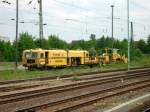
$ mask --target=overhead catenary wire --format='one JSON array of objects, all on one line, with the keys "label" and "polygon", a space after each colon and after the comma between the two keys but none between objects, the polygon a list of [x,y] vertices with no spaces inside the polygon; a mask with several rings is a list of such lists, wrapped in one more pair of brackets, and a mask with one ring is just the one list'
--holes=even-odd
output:
[{"label": "overhead catenary wire", "polygon": [[[99,15],[94,16],[96,17],[86,15],[87,19],[86,19],[88,26],[87,26],[89,31],[89,27],[92,30],[93,27],[93,30],[98,30],[100,26],[102,33],[103,31],[103,29],[107,29],[107,33],[109,33],[110,32],[108,27],[110,26],[108,25],[103,25],[104,21],[106,23],[108,22],[109,24],[110,19],[109,19],[105,16],[103,14],[101,10],[99,13]],[[79,6],[77,5],[79,4],[72,4],[68,2],[67,5],[62,5],[65,3],[60,3],[58,2],[62,2],[64,1],[57,0],[57,5],[59,4],[63,4],[60,6],[74,7],[75,8],[79,10],[79,11],[77,12],[75,12],[84,17],[85,16],[84,13],[79,13],[78,12],[82,12],[82,11],[84,12],[93,11],[99,8],[96,8],[90,9]],[[115,29],[119,31],[120,32],[125,32],[125,26],[124,21],[126,21],[123,16],[119,17],[120,19],[121,20],[114,21],[115,25]],[[22,15],[22,17],[20,17],[20,20],[27,20],[24,22],[28,23],[26,22],[31,21],[27,19],[30,19],[25,17],[27,16],[24,16],[24,13],[30,13],[34,15],[34,17],[38,14],[38,10],[36,8],[34,11],[32,10],[21,9],[20,11]],[[57,18],[61,19],[56,15],[56,19],[55,18],[55,16],[53,19],[53,20],[52,19],[51,17],[55,15],[53,15],[48,11],[44,11],[44,18],[46,17],[49,18],[47,17],[51,18],[48,20],[48,19],[43,19],[48,22],[45,22],[50,25],[50,21],[51,21],[54,21],[54,18],[56,22],[60,20],[57,20]],[[145,24],[144,22],[139,24],[135,20],[135,23],[133,20],[133,24],[139,25],[138,26],[137,30],[138,29],[145,29],[147,31],[149,28],[148,24],[144,25]],[[33,0],[31,5],[30,6],[27,4],[31,1],[29,0],[25,2],[25,8],[31,7],[29,8],[34,9],[33,6],[33,4],[37,7],[37,3],[36,6],[35,4],[37,0]],[[3,20],[7,22],[6,23],[8,26],[7,20]],[[84,22],[83,19],[84,21],[83,17],[82,20],[80,21]],[[63,22],[60,22],[60,24],[63,24]],[[71,24],[65,23],[67,24],[71,26]],[[74,31],[77,29],[71,29]],[[86,24],[84,23],[78,23],[81,24]],[[56,4],[54,4],[54,8],[56,5]],[[67,27],[66,25],[63,27]],[[29,17],[33,18],[32,16]],[[9,8],[11,8],[10,6]],[[67,7],[63,7],[65,8]],[[30,24],[29,22],[28,24]]]},{"label": "overhead catenary wire", "polygon": [[[102,22],[107,22],[110,20],[108,17],[103,17],[102,19],[101,17],[97,16],[96,17],[89,17],[88,15],[86,15],[89,19],[98,19],[98,20],[101,20]],[[38,11],[35,13],[35,11],[34,12],[31,12],[31,10],[30,11],[27,11],[27,10],[20,10],[20,12],[23,12],[24,13],[26,12],[26,13],[29,13],[30,12],[30,13],[33,13],[35,15],[35,14],[38,14]],[[118,21],[114,21],[114,22],[118,22],[121,21],[123,22],[126,21],[126,19],[122,18],[119,17],[119,20]],[[143,26],[149,26],[150,27],[150,25],[148,25],[146,24],[146,25],[143,24],[143,23],[140,22],[135,22],[133,21],[134,23],[143,25]],[[47,18],[49,16],[49,17],[58,17],[58,16],[54,16],[54,15],[47,15]],[[45,14],[47,13],[47,11],[44,11]],[[85,16],[85,15],[82,14],[79,14]],[[33,2],[33,0],[31,0]],[[95,20],[92,20],[95,21]],[[14,10],[16,10],[14,9]],[[30,1],[29,1],[30,2]],[[69,5],[69,4],[68,4]],[[9,8],[8,8],[9,9]],[[12,10],[12,9],[11,9]],[[44,15],[45,16],[45,15]]]}]

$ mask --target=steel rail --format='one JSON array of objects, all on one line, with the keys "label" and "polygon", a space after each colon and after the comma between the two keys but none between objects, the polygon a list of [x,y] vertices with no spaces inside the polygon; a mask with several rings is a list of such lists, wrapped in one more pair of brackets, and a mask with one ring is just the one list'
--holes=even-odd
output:
[{"label": "steel rail", "polygon": [[[118,95],[124,94],[132,90],[132,91],[135,90],[140,89],[144,87],[148,87],[150,84],[150,80],[146,80],[142,81],[138,81],[136,82],[123,85],[109,88],[101,90],[98,90],[98,91],[85,94],[71,97],[72,98],[68,98],[52,102],[48,103],[35,106],[32,107],[19,110],[15,111],[18,112],[27,112],[32,111],[34,112],[42,109],[49,108],[55,106],[62,105],[60,104],[64,105],[60,107],[63,107],[58,109],[56,112],[71,112],[69,111],[74,110],[82,107],[85,106],[95,103],[95,102],[100,100],[103,99]],[[76,103],[75,103],[71,105],[67,105],[68,102],[72,102],[78,100],[83,100],[83,98],[88,100],[86,100]],[[91,97],[101,94],[101,97],[96,98],[96,97],[89,100],[87,98]],[[112,92],[107,95],[106,92],[108,92],[110,91]],[[65,102],[67,106],[64,106],[65,104]],[[114,92],[115,91],[117,92]]]},{"label": "steel rail", "polygon": [[18,80],[14,80],[4,81],[0,81],[0,85],[3,85],[17,83],[21,83],[31,81],[41,81],[48,80],[57,79],[57,77],[63,78],[67,78],[71,77],[75,75],[79,76],[88,75],[96,74],[105,73],[118,72],[122,72],[120,71],[128,73],[134,72],[134,70],[142,71],[140,70],[144,69],[142,70],[147,69],[149,69],[150,71],[150,67],[138,67],[136,68],[132,68],[130,72],[126,71],[126,69],[114,70],[99,71],[95,72],[82,73],[76,74],[61,75],[59,77],[58,75],[52,76],[43,77],[33,78]]},{"label": "steel rail", "polygon": [[[12,91],[16,90],[20,90],[33,88],[41,86],[42,85],[36,84],[35,85],[31,85],[21,86],[10,86],[4,87],[0,87],[0,91],[3,92],[8,92],[14,90]],[[42,87],[44,85],[43,83]]]},{"label": "steel rail", "polygon": [[[25,92],[13,94],[6,95],[0,96],[1,100],[0,99],[0,104],[5,104],[19,101],[31,98],[41,97],[42,96],[51,95],[56,93],[60,93],[73,90],[77,89],[81,89],[83,88],[95,86],[99,85],[113,82],[118,81],[122,80],[121,79],[125,80],[134,78],[138,78],[146,76],[150,76],[150,70],[149,72],[135,73],[133,74],[123,75],[112,77],[100,79],[93,80],[77,83],[72,84],[68,85],[61,86],[50,88],[36,90]],[[140,75],[141,74],[143,75]]]},{"label": "steel rail", "polygon": [[[38,84],[35,85],[25,86],[22,87],[21,85],[21,87],[17,85],[16,87],[16,85],[12,86],[4,86],[0,87],[0,91],[4,92],[8,92],[12,90],[21,90],[31,88],[41,86]],[[91,76],[93,77],[80,77],[79,81],[80,79],[80,81],[84,80],[88,80],[102,77],[111,77],[116,75],[120,75],[122,73],[114,73],[116,74],[112,74],[106,75],[107,74],[103,75],[99,75],[95,76],[92,74]],[[129,71],[131,72],[127,72],[130,73],[134,73],[134,71]],[[70,79],[64,79],[67,80],[72,80],[72,78],[68,78]],[[142,70],[138,71],[140,72],[144,71]],[[126,74],[128,73],[123,73]],[[86,76],[88,76],[87,74]],[[46,85],[45,83],[44,85]]]},{"label": "steel rail", "polygon": [[[80,77],[81,79],[79,79],[81,81],[81,80],[90,80],[90,79],[101,78],[101,77],[111,77],[116,75],[119,75],[123,73],[115,73],[115,74],[109,74],[109,75],[100,75],[100,76],[94,76],[93,74],[91,74],[92,77]],[[17,90],[17,88],[19,89],[24,89],[24,88],[26,89],[26,88],[28,88],[28,87],[22,87],[22,88],[15,86],[0,87],[0,90],[2,90],[5,91],[6,88],[6,92],[8,90],[8,87],[10,90],[11,88],[16,88],[15,90]],[[139,71],[138,69],[138,72],[143,72],[143,71],[150,71],[149,69],[146,69],[147,70],[143,69]],[[134,73],[135,71],[131,71],[123,74],[127,74],[127,73]],[[71,80],[71,79],[65,79],[65,80]],[[34,88],[34,85],[33,85]],[[30,85],[29,88],[30,88]],[[95,74],[96,75],[96,74]],[[82,76],[82,75],[81,76]],[[93,75],[93,76],[92,75]],[[36,86],[36,85],[35,86]],[[37,85],[38,86],[38,85]],[[31,86],[32,87],[32,86]]]}]

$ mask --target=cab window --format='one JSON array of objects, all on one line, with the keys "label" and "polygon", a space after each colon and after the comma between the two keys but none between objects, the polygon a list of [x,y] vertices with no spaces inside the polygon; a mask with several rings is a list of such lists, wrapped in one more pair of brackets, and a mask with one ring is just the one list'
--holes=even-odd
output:
[{"label": "cab window", "polygon": [[40,56],[40,58],[44,58],[44,53],[41,53]]},{"label": "cab window", "polygon": [[89,57],[89,55],[90,54],[86,53],[86,57]]},{"label": "cab window", "polygon": [[37,58],[37,53],[36,52],[32,52],[32,56],[30,57],[34,58]]},{"label": "cab window", "polygon": [[101,55],[102,54],[106,53],[105,49],[104,51],[103,49],[102,51]]},{"label": "cab window", "polygon": [[112,53],[112,50],[108,50],[108,53]]},{"label": "cab window", "polygon": [[30,52],[26,52],[25,54],[25,58],[28,59],[30,58]]}]

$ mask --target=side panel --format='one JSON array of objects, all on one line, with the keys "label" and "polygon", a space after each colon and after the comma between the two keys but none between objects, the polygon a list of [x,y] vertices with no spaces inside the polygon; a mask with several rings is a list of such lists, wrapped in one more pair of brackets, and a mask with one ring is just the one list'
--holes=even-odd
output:
[{"label": "side panel", "polygon": [[53,67],[66,66],[67,66],[67,51],[63,50],[50,50],[48,56],[48,62],[47,66]]},{"label": "side panel", "polygon": [[68,57],[70,60],[70,65],[82,65],[86,63],[87,60],[88,62],[89,57],[89,53],[86,51],[81,51],[71,50],[69,51],[68,52]]},{"label": "side panel", "polygon": [[22,65],[25,66],[26,66],[27,62],[25,56],[25,52],[23,52],[22,57]]},{"label": "side panel", "polygon": [[22,54],[22,65],[26,67],[27,65],[27,58],[26,54],[27,52],[30,53],[30,51],[28,50],[24,50]]},{"label": "side panel", "polygon": [[45,64],[45,52],[43,51],[39,52],[38,55],[39,59],[38,57],[38,63],[40,66],[44,66]]},{"label": "side panel", "polygon": [[67,58],[65,57],[58,57],[60,58],[56,57],[54,58],[53,56],[53,58],[49,58],[48,61],[48,66],[56,66],[54,67],[61,66],[66,66],[67,64]]}]

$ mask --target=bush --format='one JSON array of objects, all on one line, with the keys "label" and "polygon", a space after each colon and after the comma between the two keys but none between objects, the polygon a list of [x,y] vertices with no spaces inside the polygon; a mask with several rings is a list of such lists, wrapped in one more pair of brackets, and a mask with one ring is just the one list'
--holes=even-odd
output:
[{"label": "bush", "polygon": [[137,60],[143,56],[141,51],[137,48],[132,48],[131,51],[131,60]]}]

